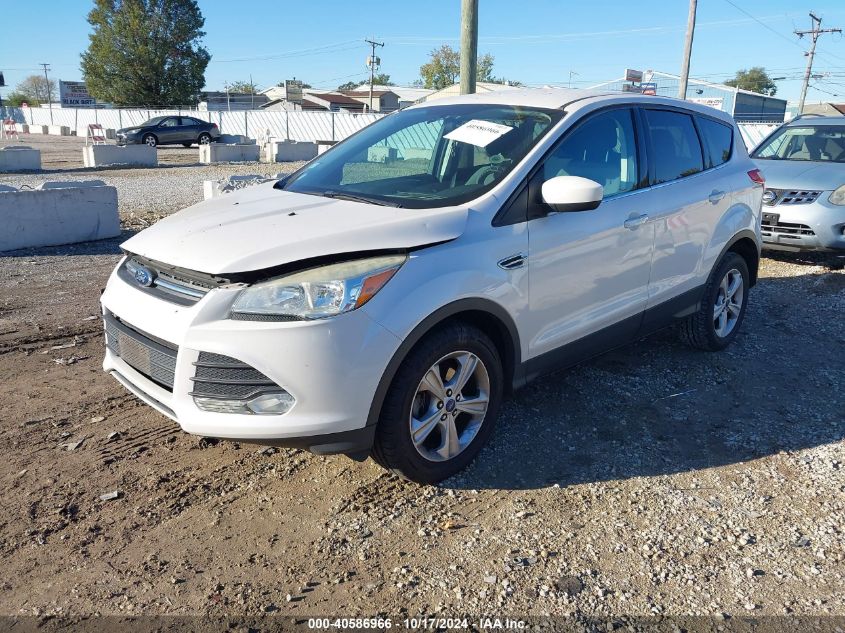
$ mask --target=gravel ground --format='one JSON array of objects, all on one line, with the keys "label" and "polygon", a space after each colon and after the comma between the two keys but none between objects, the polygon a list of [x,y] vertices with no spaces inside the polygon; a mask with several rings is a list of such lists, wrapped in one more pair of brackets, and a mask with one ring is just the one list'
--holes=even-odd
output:
[{"label": "gravel ground", "polygon": [[[835,257],[782,255],[764,258],[740,337],[726,353],[706,354],[684,348],[668,330],[572,369],[537,381],[505,402],[495,438],[466,472],[438,486],[409,485],[368,463],[192,437],[133,397],[100,370],[103,343],[97,305],[98,294],[119,255],[115,241],[18,252],[0,259],[0,553],[0,616],[158,615],[263,616],[480,616],[611,618],[615,627],[627,618],[707,616],[707,630],[728,630],[744,616],[784,623],[784,630],[810,630],[790,620],[767,620],[766,616],[821,616],[826,630],[845,630],[845,372],[842,316],[845,311],[845,275]],[[159,187],[187,188],[180,174],[203,167],[160,169],[155,177]]]},{"label": "gravel ground", "polygon": [[296,162],[270,164],[253,162],[206,165],[198,163],[198,148],[162,147],[158,149],[159,168],[116,167],[102,168],[83,168],[82,163],[82,151],[85,139],[74,137],[52,137],[36,135],[24,138],[21,143],[42,150],[42,171],[34,173],[0,174],[0,183],[18,187],[35,187],[46,181],[58,181],[99,179],[117,189],[120,215],[125,226],[144,227],[159,218],[201,201],[203,197],[203,181],[208,180],[220,180],[232,175],[257,174],[268,176],[295,171],[304,163]]}]

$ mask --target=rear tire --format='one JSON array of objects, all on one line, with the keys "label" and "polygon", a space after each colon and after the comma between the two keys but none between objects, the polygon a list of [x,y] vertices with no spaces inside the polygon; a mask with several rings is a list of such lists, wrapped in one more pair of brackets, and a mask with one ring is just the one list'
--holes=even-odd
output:
[{"label": "rear tire", "polygon": [[142,139],[143,144],[147,145],[147,146],[155,148],[158,143],[156,136],[152,134],[146,134]]},{"label": "rear tire", "polygon": [[735,252],[728,252],[712,272],[705,287],[699,310],[685,319],[679,326],[679,334],[682,341],[692,347],[707,351],[719,351],[731,344],[737,335],[745,315],[750,284],[750,276],[746,260]]},{"label": "rear tire", "polygon": [[496,347],[484,332],[467,324],[457,322],[431,332],[416,345],[401,364],[390,386],[380,413],[372,454],[373,459],[385,468],[408,480],[425,484],[436,483],[466,468],[492,435],[503,393],[503,375],[502,364]]}]

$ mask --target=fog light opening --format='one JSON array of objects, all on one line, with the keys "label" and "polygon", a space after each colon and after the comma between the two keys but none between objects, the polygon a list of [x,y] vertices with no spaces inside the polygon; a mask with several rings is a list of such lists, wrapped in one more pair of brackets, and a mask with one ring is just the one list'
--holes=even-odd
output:
[{"label": "fog light opening", "polygon": [[247,404],[248,408],[255,414],[276,415],[280,415],[285,413],[291,409],[295,403],[293,396],[287,392],[283,392],[263,394],[251,400]]},{"label": "fog light opening", "polygon": [[247,401],[243,400],[223,399],[195,396],[193,400],[199,409],[207,412],[232,414],[281,415],[290,410],[295,403],[295,398],[285,391],[262,394]]}]

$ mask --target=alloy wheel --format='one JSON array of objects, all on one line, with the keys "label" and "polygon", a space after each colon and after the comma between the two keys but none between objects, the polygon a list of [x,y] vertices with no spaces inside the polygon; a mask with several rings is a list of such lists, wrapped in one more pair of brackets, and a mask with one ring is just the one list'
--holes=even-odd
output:
[{"label": "alloy wheel", "polygon": [[450,460],[464,451],[478,434],[488,410],[490,393],[490,378],[486,367],[479,357],[468,351],[455,351],[441,358],[424,375],[417,388],[411,407],[409,418],[410,434],[413,445],[421,456],[427,460],[437,462]]},{"label": "alloy wheel", "polygon": [[738,269],[730,269],[722,279],[717,294],[713,310],[713,322],[716,335],[721,338],[728,336],[734,329],[741,314],[744,300],[744,284],[742,275]]}]

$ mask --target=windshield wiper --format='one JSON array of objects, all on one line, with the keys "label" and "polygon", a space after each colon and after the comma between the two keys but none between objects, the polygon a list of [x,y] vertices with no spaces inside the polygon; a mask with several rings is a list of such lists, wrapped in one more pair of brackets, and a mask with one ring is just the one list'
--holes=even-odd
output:
[{"label": "windshield wiper", "polygon": [[360,202],[382,206],[388,206],[400,208],[402,206],[398,203],[376,199],[354,194],[330,190],[317,194],[328,198],[346,200]]}]

